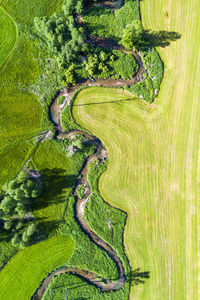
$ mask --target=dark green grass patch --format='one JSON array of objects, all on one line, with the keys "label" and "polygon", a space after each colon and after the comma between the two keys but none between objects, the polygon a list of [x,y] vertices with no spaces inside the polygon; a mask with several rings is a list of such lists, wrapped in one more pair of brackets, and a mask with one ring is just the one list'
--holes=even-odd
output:
[{"label": "dark green grass patch", "polygon": [[10,242],[5,241],[6,237],[4,233],[3,235],[1,232],[0,243],[0,269],[2,268],[4,264],[12,255],[16,250],[16,247],[12,246]]},{"label": "dark green grass patch", "polygon": [[62,300],[66,299],[66,288],[67,290],[67,300],[84,300],[88,299],[93,300],[127,300],[129,295],[125,294],[125,288],[123,288],[118,291],[106,292],[102,293],[100,289],[89,283],[83,279],[78,277],[71,274],[64,274],[54,278],[46,291],[45,295],[43,296],[43,300],[47,300],[51,299]]},{"label": "dark green grass patch", "polygon": [[127,24],[129,24],[136,20],[140,18],[139,14],[138,5],[138,0],[129,0],[131,1],[126,1],[125,5],[120,9],[113,12],[109,9],[100,7],[93,8],[84,14],[84,20],[89,30],[92,35],[102,37],[111,38],[119,42],[122,39],[123,31]]},{"label": "dark green grass patch", "polygon": [[124,254],[123,241],[123,229],[125,225],[126,217],[124,212],[109,205],[102,199],[99,193],[98,188],[98,181],[101,174],[105,171],[106,167],[106,163],[101,162],[100,164],[98,160],[96,160],[90,164],[88,168],[88,181],[92,192],[88,202],[87,201],[85,212],[85,217],[88,223],[91,227],[100,237],[114,248],[118,254],[122,259],[127,270],[129,270],[128,263],[127,259]]},{"label": "dark green grass patch", "polygon": [[76,220],[75,213],[75,199],[73,196],[69,198],[68,206],[66,211],[65,224],[62,229],[62,233],[65,234],[70,235],[75,242],[75,250],[73,255],[66,265],[71,266],[76,266],[83,269],[92,271],[106,278],[111,277],[117,278],[118,274],[116,265],[107,253],[93,242],[90,239],[82,230],[80,226]]},{"label": "dark green grass patch", "polygon": [[81,151],[77,151],[73,156],[67,158],[67,151],[62,148],[62,142],[52,140],[48,140],[40,144],[32,158],[33,166],[41,173],[45,186],[42,195],[34,202],[34,215],[41,223],[47,233],[50,233],[56,229],[63,221],[63,217],[64,211],[67,206],[67,200],[76,182],[78,174],[82,166],[87,155],[92,154],[93,148],[86,146]]},{"label": "dark green grass patch", "polygon": [[34,18],[36,17],[45,16],[49,16],[51,15],[60,8],[63,2],[63,0],[33,0],[35,1],[29,0],[0,0],[0,6],[4,7],[7,11],[17,22],[26,24],[30,24],[32,23]]},{"label": "dark green grass patch", "polygon": [[0,67],[6,59],[8,57],[14,46],[17,38],[17,30],[14,22],[4,10],[0,8]]},{"label": "dark green grass patch", "polygon": [[124,79],[132,78],[136,73],[138,70],[138,66],[135,59],[133,55],[129,54],[127,54],[127,55],[122,52],[114,50],[113,53],[115,54],[116,58],[113,62],[110,62],[110,66],[113,68],[114,72],[116,78],[120,78],[120,77]]},{"label": "dark green grass patch", "polygon": [[151,103],[156,97],[158,94],[160,89],[160,85],[163,77],[163,64],[155,48],[149,48],[149,50],[142,53],[142,59],[144,66],[146,70],[145,75],[144,73],[143,78],[138,84],[131,86],[130,88],[126,88],[141,98],[145,99],[146,101]]}]

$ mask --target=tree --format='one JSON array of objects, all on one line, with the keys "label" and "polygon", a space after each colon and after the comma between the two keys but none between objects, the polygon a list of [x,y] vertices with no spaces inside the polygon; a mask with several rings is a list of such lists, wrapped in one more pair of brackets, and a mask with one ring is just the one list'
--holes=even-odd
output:
[{"label": "tree", "polygon": [[75,79],[73,72],[74,70],[73,71],[74,67],[74,64],[72,64],[68,69],[65,74],[65,79],[64,84],[68,85],[66,86],[71,86],[75,85],[76,82]]},{"label": "tree", "polygon": [[83,149],[83,144],[81,140],[76,140],[72,142],[72,145],[78,149],[81,149],[79,150]]},{"label": "tree", "polygon": [[12,245],[14,246],[18,246],[20,244],[21,240],[20,235],[17,233],[16,233],[11,240]]},{"label": "tree", "polygon": [[29,237],[33,235],[36,231],[37,227],[35,223],[30,224],[27,228],[26,233],[27,231],[27,236],[29,236]]},{"label": "tree", "polygon": [[143,29],[141,24],[139,20],[137,20],[132,23],[127,25],[123,33],[122,43],[127,50],[131,50],[134,48],[138,50],[139,47],[143,41]]},{"label": "tree", "polygon": [[1,209],[4,211],[8,211],[13,212],[16,204],[16,201],[8,195],[6,195],[1,202],[0,206],[0,210]]},{"label": "tree", "polygon": [[29,241],[29,236],[27,235],[27,231],[24,231],[22,235],[22,241],[26,243]]},{"label": "tree", "polygon": [[11,229],[11,228],[13,224],[12,220],[9,220],[4,223],[4,228],[7,230]]},{"label": "tree", "polygon": [[84,62],[85,66],[86,69],[88,73],[90,78],[93,77],[93,76],[98,68],[98,62],[99,64],[98,57],[95,53],[93,56],[91,55],[88,56],[88,60]]},{"label": "tree", "polygon": [[103,51],[101,51],[99,57],[100,61],[105,62],[107,59],[107,54]]},{"label": "tree", "polygon": [[76,9],[76,13],[79,14],[81,14],[83,11],[83,2],[82,1],[78,1],[75,8]]}]

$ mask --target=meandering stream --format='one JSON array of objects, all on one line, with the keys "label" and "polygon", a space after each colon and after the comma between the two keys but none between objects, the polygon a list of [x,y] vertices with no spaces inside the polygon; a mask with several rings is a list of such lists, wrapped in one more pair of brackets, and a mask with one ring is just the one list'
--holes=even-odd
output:
[{"label": "meandering stream", "polygon": [[[98,287],[103,291],[112,291],[117,290],[123,287],[126,279],[124,267],[120,258],[112,247],[98,236],[89,226],[84,217],[84,212],[85,206],[89,199],[91,192],[89,184],[87,180],[88,166],[96,159],[103,160],[107,160],[107,152],[98,138],[86,132],[79,130],[73,130],[69,132],[63,132],[60,121],[60,114],[63,108],[68,104],[71,97],[74,92],[83,85],[93,86],[116,87],[123,87],[135,84],[139,82],[145,70],[142,63],[139,53],[135,53],[127,51],[113,42],[111,48],[119,50],[125,53],[132,53],[137,61],[139,68],[137,73],[133,78],[125,80],[105,79],[98,79],[95,81],[88,80],[71,88],[64,92],[62,91],[54,101],[50,108],[50,117],[54,124],[57,132],[57,139],[61,139],[68,138],[73,135],[78,134],[84,135],[86,139],[96,146],[96,150],[94,154],[88,157],[80,174],[74,193],[76,199],[75,212],[77,221],[82,229],[90,238],[94,243],[106,251],[116,264],[118,271],[118,279],[114,280],[109,280],[89,271],[75,267],[67,267],[65,266],[51,272],[43,281],[32,297],[32,299],[41,299],[46,289],[52,278],[60,274],[67,273],[71,273],[82,277],[92,284]],[[88,32],[83,22],[82,17],[80,17],[79,22],[86,30],[89,39],[95,46],[108,48],[108,44],[112,43],[110,40],[93,38]],[[76,190],[83,184],[85,188],[85,193],[82,199],[79,198]],[[66,99],[62,105],[58,105],[58,98],[64,95]],[[114,4],[111,2],[102,2],[104,6],[109,5],[109,7]],[[117,8],[122,1],[116,1]]]}]

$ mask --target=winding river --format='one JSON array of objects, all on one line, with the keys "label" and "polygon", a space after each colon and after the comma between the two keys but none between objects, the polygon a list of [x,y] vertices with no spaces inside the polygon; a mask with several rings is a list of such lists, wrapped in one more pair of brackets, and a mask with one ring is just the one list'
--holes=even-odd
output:
[{"label": "winding river", "polygon": [[[82,277],[92,284],[98,287],[103,291],[112,291],[120,289],[124,286],[126,279],[124,267],[120,258],[112,247],[98,236],[89,226],[84,217],[84,212],[85,206],[89,199],[91,192],[89,184],[87,180],[88,166],[96,159],[103,160],[107,160],[107,152],[98,138],[88,133],[81,130],[74,130],[67,132],[63,132],[60,121],[60,114],[63,108],[68,104],[71,97],[74,92],[83,85],[92,86],[117,87],[123,87],[135,84],[140,81],[145,70],[142,63],[139,53],[135,53],[127,51],[110,40],[94,38],[88,32],[80,15],[79,22],[86,30],[89,41],[95,46],[108,48],[108,44],[112,44],[110,48],[119,50],[125,53],[132,53],[134,56],[139,66],[137,74],[132,78],[127,80],[99,79],[95,81],[88,80],[71,88],[66,91],[62,91],[54,101],[50,108],[50,117],[54,124],[57,134],[56,139],[62,139],[69,138],[76,134],[81,134],[92,144],[96,145],[96,149],[95,153],[87,158],[83,168],[80,173],[74,193],[76,200],[75,210],[76,218],[81,228],[90,238],[94,243],[106,251],[116,264],[118,271],[118,279],[113,281],[99,276],[93,272],[75,267],[68,267],[64,266],[50,273],[43,281],[32,297],[32,299],[42,299],[46,289],[51,280],[57,275],[67,273],[71,273]],[[77,189],[83,184],[85,188],[85,193],[82,199],[78,198]],[[62,105],[58,105],[58,99],[64,95],[66,99]],[[112,2],[105,1],[100,4],[112,8]],[[119,1],[115,3],[118,5]]]}]

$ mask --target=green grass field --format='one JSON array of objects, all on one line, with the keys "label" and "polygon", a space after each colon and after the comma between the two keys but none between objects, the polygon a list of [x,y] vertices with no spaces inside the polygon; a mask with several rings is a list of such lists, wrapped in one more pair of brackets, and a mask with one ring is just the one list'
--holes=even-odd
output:
[{"label": "green grass field", "polygon": [[0,29],[1,27],[0,36],[0,67],[9,55],[13,48],[15,44],[17,36],[17,30],[14,22],[8,14],[1,8],[0,9]]},{"label": "green grass field", "polygon": [[9,145],[36,135],[40,132],[43,114],[42,111],[42,107],[40,103],[35,96],[27,93],[27,94],[19,92],[12,94],[11,92],[8,94],[4,94],[0,101],[1,104],[0,109],[0,125],[1,129],[0,136],[0,150]]},{"label": "green grass field", "polygon": [[0,163],[1,167],[0,172],[0,187],[8,181],[15,177],[20,170],[31,155],[34,148],[36,144],[32,141],[24,141],[16,144],[11,145],[3,150],[0,154]]},{"label": "green grass field", "polygon": [[100,191],[105,200],[112,205],[120,207],[128,213],[128,218],[125,230],[125,245],[129,260],[133,269],[140,267],[142,271],[150,271],[150,277],[143,285],[133,286],[131,293],[131,299],[143,299],[147,300],[174,299],[178,300],[189,299],[196,300],[199,296],[198,280],[199,244],[198,234],[199,222],[198,216],[199,200],[200,165],[199,159],[200,123],[200,110],[198,74],[200,70],[199,57],[200,45],[199,41],[200,27],[199,11],[200,3],[187,0],[178,0],[174,3],[166,0],[148,0],[141,1],[142,11],[142,18],[145,28],[155,30],[178,31],[182,36],[180,40],[172,42],[170,46],[158,50],[165,65],[165,73],[159,96],[154,104],[150,105],[145,104],[140,101],[132,101],[119,104],[108,103],[102,104],[106,101],[112,101],[118,98],[118,91],[113,89],[109,99],[107,95],[107,89],[94,88],[80,93],[76,100],[75,104],[83,104],[95,102],[103,102],[99,105],[75,106],[73,112],[78,123],[99,137],[108,149],[109,158],[107,170],[100,179]]},{"label": "green grass field", "polygon": [[66,151],[64,151],[58,141],[50,141],[48,140],[41,143],[32,157],[33,166],[42,174],[43,182],[45,186],[42,194],[34,203],[34,208],[33,208],[35,217],[40,220],[41,224],[45,227],[48,233],[55,230],[63,221],[64,211],[67,206],[67,200],[72,191],[72,189],[75,185],[78,174],[82,166],[87,155],[87,149],[85,153],[77,152],[74,156],[70,157],[66,157]]},{"label": "green grass field", "polygon": [[[132,287],[130,299],[149,300],[195,300],[200,297],[198,284],[199,270],[199,240],[198,231],[200,227],[198,215],[199,205],[200,164],[199,157],[200,135],[200,87],[198,78],[200,70],[199,52],[200,20],[199,16],[200,4],[197,0],[178,0],[174,2],[167,0],[143,0],[141,4],[142,21],[145,29],[175,31],[182,35],[180,39],[169,46],[158,50],[165,66],[165,72],[159,95],[155,103],[150,105],[137,99],[129,93],[119,89],[93,88],[81,91],[75,102],[73,113],[78,123],[101,139],[108,151],[109,158],[107,169],[100,179],[99,188],[104,199],[109,203],[126,211],[128,215],[124,238],[126,252],[133,270],[140,267],[143,272],[150,272],[150,277],[145,283]],[[0,299],[29,299],[47,273],[64,263],[72,253],[72,242],[64,237],[56,236],[48,240],[24,249],[16,254],[0,273]],[[39,53],[36,45],[21,35],[9,59],[0,71],[2,85],[1,98],[6,99],[5,89],[33,84],[41,71],[38,60]],[[1,175],[0,173],[0,184],[14,177],[31,153],[34,145],[29,142],[10,145],[13,135],[12,121],[15,116],[15,98],[8,101],[13,107],[1,100],[3,104],[0,122],[6,123],[10,133],[10,140],[3,130],[1,144],[5,149],[0,154]],[[22,1],[0,0],[0,3],[15,20],[22,24],[31,24],[35,16],[50,15],[62,1]],[[24,117],[23,111],[28,109],[28,99],[21,112],[19,102],[17,106],[20,113],[20,122],[15,122],[14,126],[19,133],[19,137],[33,134],[29,130],[30,126],[34,127],[34,134],[39,128],[40,121],[32,117],[32,107]],[[35,157],[35,163],[38,169],[52,168],[46,162],[47,157],[43,154],[43,159]],[[81,253],[77,251],[76,262],[81,254],[91,264],[88,257],[92,254],[84,248]],[[110,23],[106,16],[99,21],[104,36],[105,24]],[[49,207],[48,218],[62,209]],[[113,33],[115,38],[126,23],[124,20]],[[55,168],[63,168],[63,164],[55,159]],[[25,99],[17,94],[16,99]],[[96,260],[99,268],[99,256]],[[70,244],[70,250],[65,251]],[[3,141],[10,146],[7,148]]]},{"label": "green grass field", "polygon": [[17,173],[29,157],[36,143],[32,141],[28,141],[30,138],[35,136],[41,131],[42,121],[42,116],[43,116],[41,104],[37,101],[36,97],[30,94],[20,93],[22,92],[16,92],[12,95],[10,91],[10,94],[4,94],[0,101],[1,105],[0,110],[0,125],[1,129],[0,136],[0,163],[1,167],[0,174],[0,186],[8,180],[12,179]]},{"label": "green grass field", "polygon": [[30,299],[33,294],[40,284],[43,279],[52,271],[57,268],[65,264],[71,256],[73,252],[74,247],[73,242],[69,237],[57,235],[47,240],[42,242],[26,248],[18,252],[9,262],[3,269],[0,273],[0,298],[10,300],[16,299],[20,300],[25,299]]},{"label": "green grass field", "polygon": [[63,0],[41,0],[43,1],[38,0],[34,1],[28,0],[0,0],[0,6],[4,7],[6,10],[17,22],[25,24],[31,24],[33,21],[34,17],[49,16],[52,14],[62,6]]}]

